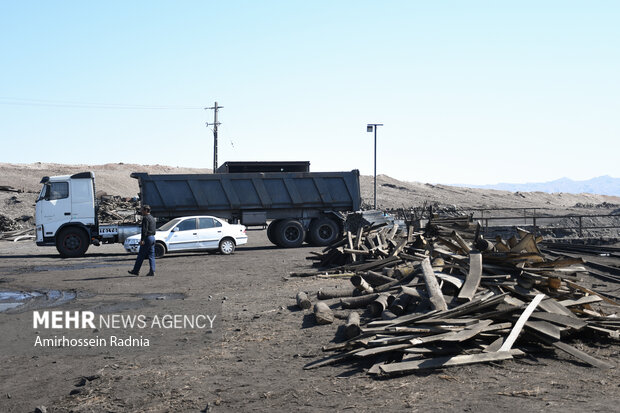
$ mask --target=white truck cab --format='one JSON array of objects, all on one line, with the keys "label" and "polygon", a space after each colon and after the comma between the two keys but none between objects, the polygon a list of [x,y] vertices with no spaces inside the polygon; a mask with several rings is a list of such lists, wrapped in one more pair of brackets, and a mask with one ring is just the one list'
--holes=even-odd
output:
[{"label": "white truck cab", "polygon": [[99,226],[97,218],[97,205],[95,199],[95,177],[93,172],[83,172],[79,174],[48,177],[44,177],[41,181],[43,186],[36,203],[36,243],[40,246],[55,246],[62,257],[78,257],[84,255],[91,243],[97,245],[101,242],[109,243],[123,242],[125,238],[140,231],[139,226],[123,227],[121,231],[117,225]]}]

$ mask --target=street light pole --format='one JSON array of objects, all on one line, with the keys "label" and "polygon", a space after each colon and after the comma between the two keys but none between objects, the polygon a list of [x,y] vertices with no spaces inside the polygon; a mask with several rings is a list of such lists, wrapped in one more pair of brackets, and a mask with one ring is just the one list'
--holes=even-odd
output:
[{"label": "street light pole", "polygon": [[383,124],[367,124],[367,132],[374,132],[374,209],[377,210],[377,183],[376,179],[377,173],[377,126],[383,126]]}]

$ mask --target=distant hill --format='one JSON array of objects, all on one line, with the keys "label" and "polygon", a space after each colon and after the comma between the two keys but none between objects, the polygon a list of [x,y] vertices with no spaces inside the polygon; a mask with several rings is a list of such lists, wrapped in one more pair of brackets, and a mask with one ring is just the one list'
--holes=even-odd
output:
[{"label": "distant hill", "polygon": [[456,186],[475,188],[503,190],[514,192],[525,192],[566,193],[570,193],[574,194],[585,193],[614,196],[620,196],[620,178],[616,178],[606,175],[582,181],[577,181],[566,178],[562,178],[548,182],[538,183],[529,183],[519,184],[503,183],[488,185],[467,185],[457,184]]}]

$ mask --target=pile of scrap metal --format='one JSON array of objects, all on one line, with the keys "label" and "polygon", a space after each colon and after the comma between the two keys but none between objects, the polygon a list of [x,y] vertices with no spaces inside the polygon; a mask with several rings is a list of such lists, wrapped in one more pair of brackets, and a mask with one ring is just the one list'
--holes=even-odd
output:
[{"label": "pile of scrap metal", "polygon": [[98,218],[100,222],[111,223],[119,223],[136,220],[136,212],[139,207],[139,202],[137,198],[123,198],[119,196],[112,196],[105,194],[101,194],[98,198]]},{"label": "pile of scrap metal", "polygon": [[604,368],[615,367],[611,362],[598,359],[568,344],[568,340],[577,335],[585,340],[594,336],[606,340],[618,340],[620,333],[619,303],[586,287],[580,280],[587,272],[582,258],[566,257],[551,258],[538,249],[543,239],[521,229],[510,239],[485,240],[480,234],[480,225],[467,217],[434,218],[423,229],[416,231],[412,222],[404,232],[397,224],[366,225],[345,233],[341,240],[311,257],[319,268],[317,272],[291,274],[350,279],[352,286],[318,291],[316,296],[319,301],[312,305],[311,294],[301,291],[297,297],[297,305],[313,312],[318,324],[331,324],[336,317],[347,321],[338,336],[340,342],[322,347],[330,356],[307,364],[306,369],[347,361],[369,367],[368,373],[374,375],[391,375],[409,373],[419,370],[510,359],[538,349],[559,349],[593,366]]},{"label": "pile of scrap metal", "polygon": [[5,241],[14,241],[14,242],[18,241],[31,239],[35,238],[34,232],[34,228],[29,228],[27,229],[22,229],[7,231],[0,232],[0,240]]},{"label": "pile of scrap metal", "polygon": [[0,214],[0,240],[11,241],[17,241],[26,239],[30,239],[34,237],[34,227],[31,225],[32,217],[28,216],[23,216],[16,220],[4,215]]}]

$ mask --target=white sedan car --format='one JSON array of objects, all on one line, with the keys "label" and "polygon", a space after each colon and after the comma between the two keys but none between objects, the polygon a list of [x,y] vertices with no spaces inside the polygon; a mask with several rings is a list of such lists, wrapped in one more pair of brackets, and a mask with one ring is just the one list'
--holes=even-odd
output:
[{"label": "white sedan car", "polygon": [[[230,224],[219,218],[208,216],[193,216],[173,219],[156,230],[155,257],[161,257],[170,252],[197,250],[218,250],[223,254],[228,255],[234,252],[236,246],[247,243],[246,227],[242,225]],[[126,239],[123,247],[130,253],[137,253],[139,249],[141,236],[137,234]]]}]

